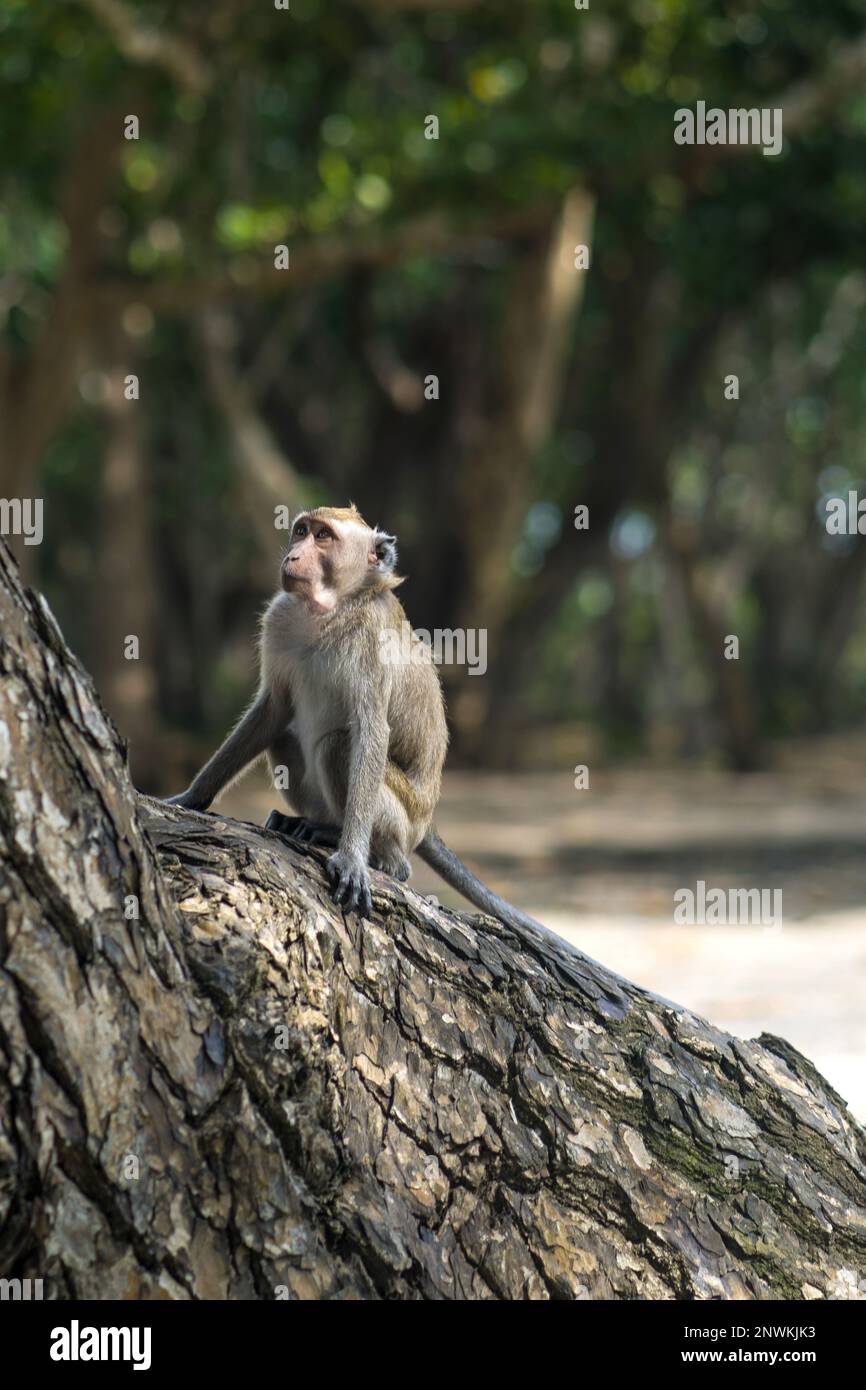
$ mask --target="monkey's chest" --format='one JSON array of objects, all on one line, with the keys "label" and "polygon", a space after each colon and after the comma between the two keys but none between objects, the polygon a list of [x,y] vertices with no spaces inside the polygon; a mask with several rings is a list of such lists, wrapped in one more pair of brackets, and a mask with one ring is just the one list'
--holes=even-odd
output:
[{"label": "monkey's chest", "polygon": [[300,745],[308,776],[312,773],[315,763],[315,749],[325,735],[347,728],[349,724],[349,699],[338,674],[323,664],[315,664],[294,672],[292,679],[293,715],[291,728]]}]

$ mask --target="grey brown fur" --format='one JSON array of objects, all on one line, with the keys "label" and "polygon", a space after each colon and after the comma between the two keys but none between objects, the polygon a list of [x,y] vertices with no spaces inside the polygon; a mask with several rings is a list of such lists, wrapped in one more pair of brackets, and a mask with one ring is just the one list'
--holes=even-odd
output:
[{"label": "grey brown fur", "polygon": [[[471,902],[511,925],[539,926],[485,888],[431,830],[447,746],[447,729],[439,677],[425,646],[409,629],[405,612],[393,591],[402,581],[393,574],[397,551],[394,538],[368,526],[354,508],[321,508],[302,513],[293,523],[291,545],[281,567],[282,591],[271,601],[262,621],[259,692],[249,711],[175,804],[202,811],[252,761],[266,752],[276,782],[296,816],[290,823],[275,814],[268,823],[323,844],[340,834],[327,866],[336,901],[349,909],[371,910],[368,864],[372,863],[401,881],[410,877],[408,855],[415,850]],[[388,660],[384,643],[393,638],[395,651],[408,634],[410,660]]]}]

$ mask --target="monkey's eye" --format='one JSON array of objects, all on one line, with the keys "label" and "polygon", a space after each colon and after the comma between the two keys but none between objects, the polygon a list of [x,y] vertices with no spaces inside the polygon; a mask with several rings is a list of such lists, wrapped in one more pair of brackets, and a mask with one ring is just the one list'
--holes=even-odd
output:
[{"label": "monkey's eye", "polygon": [[307,532],[307,526],[303,523],[299,523],[294,527],[293,535],[300,537],[303,537]]},{"label": "monkey's eye", "polygon": [[320,527],[315,533],[315,538],[318,540],[330,539],[331,535],[330,531],[325,527]]}]

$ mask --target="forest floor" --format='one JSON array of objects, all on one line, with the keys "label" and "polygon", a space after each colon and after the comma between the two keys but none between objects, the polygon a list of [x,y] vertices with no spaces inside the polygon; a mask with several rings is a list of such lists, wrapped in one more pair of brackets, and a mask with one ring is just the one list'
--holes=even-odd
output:
[{"label": "forest floor", "polygon": [[[447,774],[436,824],[442,836],[491,887],[591,955],[633,981],[682,1004],[736,1036],[751,1037],[765,1031],[784,1037],[811,1059],[863,1121],[866,1114],[866,748],[841,741],[795,755],[780,755],[772,772],[744,776],[686,768],[660,770],[648,767],[592,772],[589,790],[575,791],[570,774],[499,775],[456,772]],[[678,888],[695,888],[700,879],[710,888],[782,889],[783,925],[675,925],[673,895]],[[260,822],[277,802],[262,770],[251,774],[222,798],[218,809],[229,815]],[[446,904],[467,906],[425,866],[414,860],[412,886]]]}]

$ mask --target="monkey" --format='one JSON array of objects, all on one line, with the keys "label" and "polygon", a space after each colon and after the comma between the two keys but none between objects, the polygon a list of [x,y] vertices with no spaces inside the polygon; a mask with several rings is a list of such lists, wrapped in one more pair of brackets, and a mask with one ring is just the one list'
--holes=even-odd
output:
[{"label": "monkey", "polygon": [[[272,811],[265,825],[296,843],[325,846],[333,851],[325,864],[334,902],[348,911],[372,912],[369,866],[406,883],[411,873],[408,855],[414,851],[465,899],[506,925],[548,931],[487,888],[439,838],[432,826],[448,744],[444,698],[429,646],[414,633],[394,592],[404,581],[396,574],[397,538],[366,523],[353,503],[346,507],[318,507],[300,512],[291,525],[289,546],[279,568],[280,589],[263,614],[259,647],[260,687],[248,711],[184,792],[168,799],[173,804],[202,812],[248,765],[266,753],[273,775],[288,779],[280,789],[294,816]],[[389,659],[389,643],[403,658]]]}]

